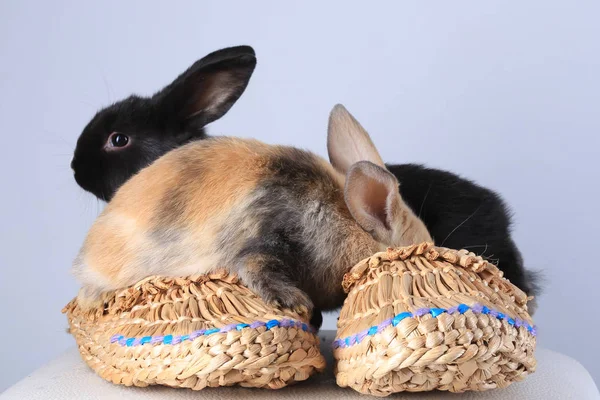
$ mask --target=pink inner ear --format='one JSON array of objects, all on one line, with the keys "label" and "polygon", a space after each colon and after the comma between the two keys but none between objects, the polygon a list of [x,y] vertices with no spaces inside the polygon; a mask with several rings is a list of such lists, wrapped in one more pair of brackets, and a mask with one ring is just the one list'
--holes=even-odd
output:
[{"label": "pink inner ear", "polygon": [[395,179],[385,170],[369,162],[364,161],[353,165],[347,177],[345,193],[345,200],[355,220],[367,231],[372,232],[381,238],[385,235],[384,231],[389,231],[393,228],[390,225],[391,217],[389,214],[392,210],[390,205],[393,200],[393,193],[398,190],[395,185]]},{"label": "pink inner ear", "polygon": [[184,110],[186,117],[190,118],[204,111],[211,111],[211,109],[219,107],[223,103],[227,101],[232,91],[236,89],[235,83],[229,71],[220,71],[209,75],[204,78],[201,88],[196,90]]},{"label": "pink inner ear", "polygon": [[388,191],[386,185],[376,180],[367,179],[362,189],[362,201],[366,211],[384,225],[386,229],[390,229],[390,228],[387,216]]}]

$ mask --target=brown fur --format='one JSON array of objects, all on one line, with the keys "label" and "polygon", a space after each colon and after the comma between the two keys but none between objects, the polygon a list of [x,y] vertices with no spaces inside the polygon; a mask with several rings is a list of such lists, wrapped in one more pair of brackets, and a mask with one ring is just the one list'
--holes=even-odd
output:
[{"label": "brown fur", "polygon": [[[102,291],[128,286],[150,275],[181,276],[208,272],[217,268],[225,268],[239,275],[246,284],[270,302],[297,309],[330,309],[340,306],[344,296],[341,287],[341,279],[346,270],[359,260],[390,245],[402,245],[430,238],[423,225],[400,199],[395,178],[378,165],[357,163],[352,168],[369,172],[362,177],[367,183],[345,181],[354,178],[314,154],[290,147],[272,146],[250,139],[216,138],[189,144],[168,153],[125,183],[92,227],[74,264],[74,272],[83,285],[79,297],[82,304],[94,305]],[[368,191],[369,179],[385,182],[381,193],[370,196]],[[350,200],[356,195],[365,197],[358,201]],[[374,147],[366,153],[378,155]],[[370,225],[376,227],[370,233],[365,230]],[[378,242],[373,237],[387,238]],[[348,191],[350,185],[359,189]],[[352,218],[360,212],[361,219]]]},{"label": "brown fur", "polygon": [[[261,167],[269,150],[267,146],[257,142],[222,138],[209,140],[182,147],[169,153],[125,183],[91,228],[80,254],[74,265],[76,275],[81,279],[93,282],[102,277],[99,291],[125,286],[146,275],[147,265],[142,265],[140,261],[164,259],[165,253],[174,248],[189,249],[206,248],[203,258],[208,266],[213,266],[227,249],[215,249],[214,240],[219,226],[225,225],[226,213],[255,187],[260,176],[265,171]],[[162,234],[165,240],[169,235],[182,235],[170,244],[156,243]],[[189,262],[194,258],[190,251],[188,259],[184,255],[176,261]],[[169,269],[176,266],[167,264],[157,272],[169,273]],[[197,272],[207,272],[200,265]],[[86,279],[86,275],[91,273],[91,279]],[[252,146],[253,152],[247,150]]]}]

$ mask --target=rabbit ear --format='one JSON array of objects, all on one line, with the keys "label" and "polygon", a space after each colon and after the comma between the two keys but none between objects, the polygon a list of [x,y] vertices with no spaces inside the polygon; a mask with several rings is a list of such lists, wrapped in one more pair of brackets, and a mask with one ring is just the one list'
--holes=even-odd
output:
[{"label": "rabbit ear", "polygon": [[330,162],[341,173],[346,174],[352,165],[360,161],[368,161],[381,167],[386,168],[383,161],[366,130],[360,124],[347,110],[343,105],[339,104],[332,109],[329,119],[327,145]]},{"label": "rabbit ear", "polygon": [[375,240],[389,246],[402,246],[432,240],[424,224],[403,201],[399,193],[398,182],[394,176],[387,170],[368,161],[361,161],[352,165],[347,173],[344,194],[346,204],[353,217],[363,229],[371,234]]},{"label": "rabbit ear", "polygon": [[195,128],[199,129],[224,115],[244,92],[256,65],[255,51],[250,46],[239,46],[217,50],[196,62],[169,85],[153,96],[159,110],[168,119],[184,125],[190,124]]}]

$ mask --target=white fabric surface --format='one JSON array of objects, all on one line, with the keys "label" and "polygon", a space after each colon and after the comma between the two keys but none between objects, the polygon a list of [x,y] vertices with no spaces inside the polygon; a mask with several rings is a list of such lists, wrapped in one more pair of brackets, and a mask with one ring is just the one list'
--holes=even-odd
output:
[{"label": "white fabric surface", "polygon": [[[324,373],[311,377],[308,381],[276,391],[260,389],[232,388],[211,388],[196,392],[186,389],[175,389],[163,387],[136,388],[114,385],[103,380],[84,364],[75,348],[68,351],[58,358],[28,376],[0,395],[0,400],[125,400],[168,400],[229,399],[241,398],[248,399],[348,399],[369,398],[348,388],[342,389],[336,385],[332,370],[331,341],[334,335],[334,331],[325,331],[320,333],[322,348],[327,359],[328,367]],[[566,356],[549,350],[538,348],[536,354],[538,361],[538,370],[522,382],[513,384],[507,388],[480,393],[469,392],[459,395],[442,392],[437,392],[406,394],[396,394],[393,399],[427,400],[444,398],[477,399],[517,399],[521,400],[542,399],[546,400],[553,399],[600,400],[600,394],[589,373],[576,361]]]}]

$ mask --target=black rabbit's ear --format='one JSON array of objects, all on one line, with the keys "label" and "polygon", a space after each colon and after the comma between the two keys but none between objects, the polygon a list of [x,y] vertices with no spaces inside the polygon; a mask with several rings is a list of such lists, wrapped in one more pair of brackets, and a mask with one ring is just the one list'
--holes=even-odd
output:
[{"label": "black rabbit's ear", "polygon": [[198,129],[219,118],[225,114],[244,92],[256,65],[256,58],[254,50],[248,46],[237,46],[216,51],[197,61],[169,85],[152,97],[162,113],[169,119],[173,118],[178,122]]}]

